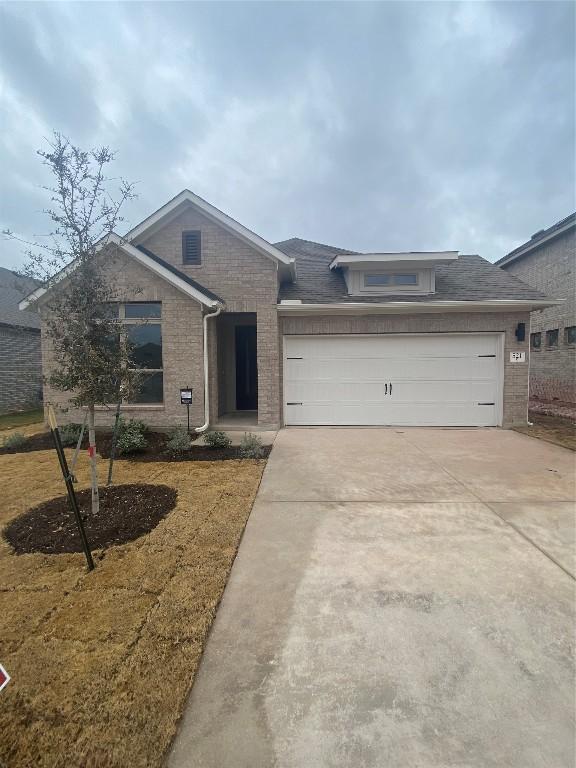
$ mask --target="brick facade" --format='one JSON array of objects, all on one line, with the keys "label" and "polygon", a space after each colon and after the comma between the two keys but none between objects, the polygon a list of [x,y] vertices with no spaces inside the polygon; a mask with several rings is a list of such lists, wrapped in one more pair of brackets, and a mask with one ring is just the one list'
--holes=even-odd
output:
[{"label": "brick facade", "polygon": [[[523,342],[518,342],[514,334],[518,323],[529,323],[529,313],[435,313],[431,314],[395,315],[397,314],[348,316],[343,315],[307,316],[286,316],[281,318],[281,332],[288,335],[313,334],[425,333],[466,332],[500,332],[505,334],[504,359],[503,427],[525,424],[527,420],[528,374],[529,345],[527,339]],[[509,352],[514,350],[526,352],[526,363],[511,363]]]},{"label": "brick facade", "polygon": [[[536,311],[531,314],[531,333],[541,332],[541,348],[532,350],[530,377],[530,393],[532,397],[549,400],[555,399],[576,403],[576,344],[567,344],[565,328],[576,326],[576,228],[568,231],[534,249],[517,260],[503,266],[507,271],[552,297],[564,299],[564,304]],[[546,344],[546,331],[558,329],[558,347],[548,348]]]},{"label": "brick facade", "polygon": [[[277,425],[280,411],[279,387],[279,358],[278,325],[276,308],[278,289],[276,264],[237,237],[193,209],[187,208],[158,231],[140,242],[144,246],[221,297],[226,303],[225,311],[233,313],[255,312],[257,320],[258,400],[258,424],[263,425]],[[202,264],[197,266],[182,265],[182,232],[186,230],[201,230]],[[215,364],[217,359],[215,329],[210,327],[210,400],[211,420],[218,416],[218,378]]]},{"label": "brick facade", "polygon": [[[225,300],[227,313],[255,313],[257,325],[258,390],[258,420],[260,425],[280,426],[282,419],[282,334],[346,333],[500,332],[505,334],[504,395],[503,426],[525,423],[527,418],[528,364],[509,363],[509,351],[523,350],[529,358],[528,340],[518,343],[514,334],[518,322],[529,322],[528,313],[463,313],[395,315],[323,315],[279,317],[277,307],[277,265],[239,238],[188,207],[154,233],[141,240],[141,244]],[[162,301],[162,321],[164,384],[164,401],[163,405],[129,406],[124,410],[131,416],[142,419],[152,426],[165,427],[186,423],[186,408],[179,403],[179,388],[190,385],[195,393],[190,423],[196,427],[204,422],[203,343],[203,309],[201,305],[135,261],[118,251],[106,257],[110,277],[125,300]],[[218,348],[218,318],[209,321],[210,418],[212,422],[219,416],[219,388],[218,361],[224,347]],[[201,230],[202,246],[202,264],[197,266],[182,265],[182,230]],[[83,414],[68,408],[66,395],[45,386],[45,399],[59,407],[61,421],[80,421]],[[53,365],[53,355],[48,338],[43,335],[42,347],[45,370],[48,374]],[[113,410],[100,409],[97,415],[97,425],[112,424]]]},{"label": "brick facade", "polygon": [[[127,416],[141,419],[153,426],[186,425],[186,407],[180,404],[179,389],[190,385],[195,393],[190,415],[192,425],[201,425],[204,419],[203,349],[202,310],[200,305],[133,260],[121,254],[117,254],[107,260],[107,270],[120,295],[127,301],[162,301],[162,330],[164,385],[164,405],[131,405],[123,408]],[[53,389],[46,383],[44,392],[45,402],[57,406],[61,423],[83,420],[83,413],[68,406],[67,394]],[[48,376],[53,366],[54,359],[50,341],[43,333],[42,338],[43,367]],[[111,425],[114,417],[113,410],[99,409],[96,415],[96,425]]]},{"label": "brick facade", "polygon": [[[258,421],[260,425],[278,426],[280,409],[279,388],[279,351],[277,311],[277,267],[271,260],[205,217],[188,209],[151,236],[138,242],[222,298],[226,302],[225,313],[255,313],[257,326],[258,394]],[[163,427],[186,423],[186,408],[179,403],[179,388],[190,385],[193,389],[194,400],[190,415],[192,426],[204,423],[203,340],[202,306],[169,285],[159,277],[127,257],[118,254],[107,263],[111,279],[122,297],[128,301],[161,301],[164,375],[164,406],[129,406],[124,409],[128,416],[141,419],[153,426]],[[208,339],[210,382],[210,418],[213,422],[218,416],[219,393],[218,389],[216,320],[208,320]],[[197,266],[182,265],[182,230],[201,230],[202,265]],[[82,420],[82,413],[67,407],[67,395],[53,390],[47,385],[45,389],[46,402],[57,404],[62,422]],[[49,340],[43,339],[43,357],[45,370],[50,371],[53,361]],[[97,425],[109,425],[113,418],[113,412],[101,408],[97,415]]]},{"label": "brick facade", "polygon": [[28,407],[36,407],[41,403],[42,384],[40,329],[4,325],[0,324],[0,414],[24,409]]}]

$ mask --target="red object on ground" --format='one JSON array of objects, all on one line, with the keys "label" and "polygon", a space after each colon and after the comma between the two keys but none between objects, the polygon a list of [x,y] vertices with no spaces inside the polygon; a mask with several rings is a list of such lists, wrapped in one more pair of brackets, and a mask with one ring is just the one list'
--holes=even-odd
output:
[{"label": "red object on ground", "polygon": [[1,664],[0,665],[0,691],[5,687],[10,680],[11,678]]}]

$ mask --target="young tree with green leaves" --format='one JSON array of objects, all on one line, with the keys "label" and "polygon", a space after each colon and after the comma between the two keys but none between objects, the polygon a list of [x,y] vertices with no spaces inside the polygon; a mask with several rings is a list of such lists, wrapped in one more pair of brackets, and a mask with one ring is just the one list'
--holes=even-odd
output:
[{"label": "young tree with green leaves", "polygon": [[[42,187],[51,194],[51,205],[45,211],[53,226],[46,243],[28,243],[26,274],[40,281],[44,289],[58,285],[48,294],[43,308],[44,330],[52,346],[55,366],[47,378],[54,388],[70,394],[70,404],[87,409],[92,491],[92,512],[97,515],[99,508],[98,477],[96,460],[95,407],[119,402],[133,394],[139,387],[139,374],[130,363],[130,351],[123,337],[121,324],[112,308],[119,299],[104,270],[106,239],[123,220],[121,210],[124,203],[135,197],[134,186],[122,179],[111,179],[105,173],[114,158],[108,146],[85,151],[72,144],[69,139],[55,132],[48,148],[37,152],[53,176],[53,186]],[[4,235],[26,242],[8,230]]]}]

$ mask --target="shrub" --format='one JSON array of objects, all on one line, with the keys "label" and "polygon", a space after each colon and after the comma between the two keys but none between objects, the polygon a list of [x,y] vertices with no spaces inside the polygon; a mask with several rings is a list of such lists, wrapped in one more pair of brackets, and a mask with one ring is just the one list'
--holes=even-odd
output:
[{"label": "shrub", "polygon": [[204,442],[207,447],[211,449],[225,449],[231,446],[232,442],[226,433],[221,431],[213,431],[204,435]]},{"label": "shrub", "polygon": [[190,436],[185,428],[181,426],[177,426],[170,434],[166,446],[168,453],[175,455],[182,454],[188,451],[191,446],[191,441]]},{"label": "shrub", "polygon": [[22,448],[26,443],[26,437],[23,433],[19,432],[15,432],[8,436],[3,440],[2,447],[7,449],[14,450],[18,450]]},{"label": "shrub", "polygon": [[261,439],[252,433],[245,433],[240,444],[239,453],[242,458],[251,459],[258,459],[263,457],[264,453],[264,448]]},{"label": "shrub", "polygon": [[82,425],[77,423],[71,423],[63,426],[59,429],[59,433],[62,445],[66,447],[75,446],[79,438],[82,429]]},{"label": "shrub", "polygon": [[142,450],[146,447],[147,443],[145,435],[146,425],[141,421],[134,419],[127,420],[120,416],[118,423],[118,427],[116,443],[116,450],[118,454],[127,454],[136,453]]}]

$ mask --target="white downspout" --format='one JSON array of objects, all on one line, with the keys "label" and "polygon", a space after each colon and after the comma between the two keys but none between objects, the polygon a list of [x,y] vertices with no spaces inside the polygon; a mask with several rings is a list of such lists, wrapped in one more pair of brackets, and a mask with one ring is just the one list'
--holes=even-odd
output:
[{"label": "white downspout", "polygon": [[195,428],[195,433],[204,433],[208,428],[210,419],[209,386],[209,364],[208,341],[208,319],[217,317],[222,312],[222,306],[220,305],[215,312],[205,314],[203,320],[203,348],[204,370],[204,401],[205,421],[202,426]]}]

